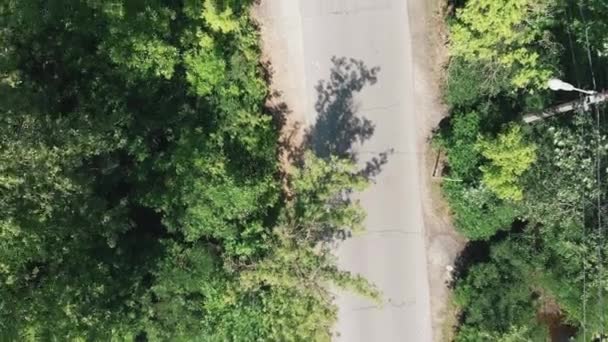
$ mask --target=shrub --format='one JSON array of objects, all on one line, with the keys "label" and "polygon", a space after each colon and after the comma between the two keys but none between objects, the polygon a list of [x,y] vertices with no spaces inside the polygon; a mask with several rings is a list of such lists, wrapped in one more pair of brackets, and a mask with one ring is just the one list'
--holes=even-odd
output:
[{"label": "shrub", "polygon": [[487,240],[501,230],[508,229],[514,220],[518,215],[518,209],[516,205],[506,202],[500,200],[491,192],[483,186],[469,187],[457,182],[446,182],[443,188],[450,204],[453,212],[455,224],[457,228],[465,237],[475,240]]}]

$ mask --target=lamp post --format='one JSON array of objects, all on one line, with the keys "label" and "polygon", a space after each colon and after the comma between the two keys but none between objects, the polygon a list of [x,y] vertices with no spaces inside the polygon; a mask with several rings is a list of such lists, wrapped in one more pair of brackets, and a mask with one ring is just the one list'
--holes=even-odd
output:
[{"label": "lamp post", "polygon": [[581,89],[575,87],[571,84],[555,78],[549,80],[548,83],[549,88],[554,91],[560,91],[558,90],[567,91],[575,91],[589,95],[593,95],[597,93],[596,91],[585,90]]},{"label": "lamp post", "polygon": [[590,106],[608,101],[608,91],[606,91],[599,93],[595,91],[579,89],[568,83],[557,79],[550,79],[547,86],[552,90],[557,91],[575,91],[588,95],[583,98],[568,102],[546,109],[541,112],[524,114],[523,119],[525,123],[530,123],[550,117],[557,114],[569,112],[578,109],[588,110]]}]

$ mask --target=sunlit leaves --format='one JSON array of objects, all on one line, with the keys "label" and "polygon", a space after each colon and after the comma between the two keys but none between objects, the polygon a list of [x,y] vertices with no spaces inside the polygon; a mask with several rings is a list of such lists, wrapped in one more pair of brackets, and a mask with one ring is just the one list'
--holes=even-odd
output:
[{"label": "sunlit leaves", "polygon": [[[497,74],[501,69],[505,69],[512,75],[511,83],[514,88],[523,88],[534,89],[545,88],[545,83],[552,74],[551,65],[541,58],[540,48],[548,49],[552,48],[552,43],[546,40],[544,32],[551,3],[548,1],[520,0],[495,1],[491,0],[472,0],[467,2],[464,8],[458,10],[457,20],[451,27],[451,36],[450,53],[454,56],[460,57],[470,63],[485,65],[490,76],[493,69]],[[546,55],[548,51],[542,51]]]},{"label": "sunlit leaves", "polygon": [[483,139],[478,142],[476,146],[484,157],[490,161],[488,165],[481,166],[481,170],[483,174],[482,182],[500,198],[505,200],[520,201],[523,197],[523,191],[521,187],[519,179],[525,171],[527,171],[536,158],[536,147],[524,141],[524,138],[518,126],[513,126],[505,133],[498,136],[496,140],[490,141]]},{"label": "sunlit leaves", "polygon": [[282,182],[277,159],[278,133],[264,107],[269,91],[261,69],[258,31],[248,15],[250,1],[187,0],[183,2],[151,1],[10,1],[0,4],[0,124],[0,333],[7,340],[134,341],[328,341],[337,312],[328,285],[343,287],[371,297],[378,294],[364,279],[338,269],[330,247],[331,241],[345,233],[361,230],[364,213],[348,196],[366,185],[352,163],[334,158],[322,161],[309,156],[301,169]]},{"label": "sunlit leaves", "polygon": [[202,16],[211,29],[213,31],[217,31],[223,33],[229,33],[238,29],[239,25],[237,19],[233,17],[232,11],[230,7],[226,7],[222,10],[218,5],[218,1],[214,0],[206,0],[203,6]]}]

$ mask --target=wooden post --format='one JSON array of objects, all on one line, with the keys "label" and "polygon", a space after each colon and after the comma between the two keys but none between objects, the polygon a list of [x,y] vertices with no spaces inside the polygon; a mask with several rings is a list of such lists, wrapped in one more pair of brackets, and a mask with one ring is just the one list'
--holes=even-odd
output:
[{"label": "wooden post", "polygon": [[442,149],[440,148],[438,148],[437,155],[434,166],[433,170],[432,177],[436,177],[439,165]]}]

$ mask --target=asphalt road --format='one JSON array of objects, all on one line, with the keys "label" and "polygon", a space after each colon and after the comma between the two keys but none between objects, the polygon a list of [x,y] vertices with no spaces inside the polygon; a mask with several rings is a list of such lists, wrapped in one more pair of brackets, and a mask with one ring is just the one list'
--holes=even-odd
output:
[{"label": "asphalt road", "polygon": [[[270,32],[265,33],[272,41],[275,70],[287,102],[316,135],[320,148],[354,153],[361,165],[381,152],[392,150],[370,189],[360,195],[360,199],[367,212],[366,233],[346,240],[337,251],[341,267],[363,275],[377,285],[384,295],[385,304],[382,308],[355,296],[344,293],[338,293],[339,317],[336,341],[357,342],[386,342],[399,341],[424,342],[432,340],[430,306],[421,197],[420,157],[421,113],[416,112],[416,94],[412,56],[413,51],[408,2],[421,0],[263,0],[262,16],[272,23]],[[332,60],[333,56],[346,58],[341,65]],[[374,66],[379,68],[376,77],[369,74]],[[325,82],[323,88],[318,88],[319,81]]]}]

